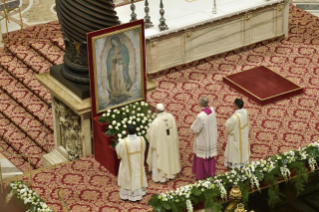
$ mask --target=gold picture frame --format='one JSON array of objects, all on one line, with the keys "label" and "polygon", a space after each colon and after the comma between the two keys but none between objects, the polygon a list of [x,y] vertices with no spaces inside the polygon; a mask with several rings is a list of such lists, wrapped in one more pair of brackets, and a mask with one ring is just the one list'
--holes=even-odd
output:
[{"label": "gold picture frame", "polygon": [[92,106],[92,111],[94,116],[103,112],[143,100],[146,101],[146,82],[145,59],[145,49],[144,26],[143,20],[139,20],[137,21],[90,33],[88,33],[88,47],[89,59]]}]

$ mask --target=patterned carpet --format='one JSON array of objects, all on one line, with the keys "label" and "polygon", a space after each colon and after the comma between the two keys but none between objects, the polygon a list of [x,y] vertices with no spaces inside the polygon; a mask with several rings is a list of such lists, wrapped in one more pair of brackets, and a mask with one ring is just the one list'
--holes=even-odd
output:
[{"label": "patterned carpet", "polygon": [[[18,154],[27,153],[31,158],[31,163],[33,168],[38,168],[42,167],[42,157],[47,151],[43,121],[45,122],[48,141],[52,151],[54,147],[52,112],[50,108],[45,117],[44,114],[51,100],[50,92],[36,80],[35,74],[47,72],[52,65],[62,63],[61,57],[64,55],[64,51],[54,44],[53,40],[61,38],[60,26],[57,21],[51,23],[30,27],[25,29],[26,39],[20,41],[16,38],[20,35],[16,32],[9,33],[10,43],[6,43],[5,48],[0,48],[0,134],[1,144],[5,144],[8,151],[14,154]],[[27,172],[27,166],[24,160],[20,158],[10,156],[1,149],[0,152],[6,156],[9,160],[23,172]],[[47,53],[45,58],[43,53]]]},{"label": "patterned carpet", "polygon": [[[177,121],[180,143],[182,171],[176,180],[163,184],[156,184],[151,181],[148,174],[148,195],[138,204],[121,201],[118,194],[117,179],[91,157],[84,158],[72,163],[68,163],[48,169],[39,170],[34,172],[33,177],[35,191],[56,211],[61,211],[61,204],[56,193],[59,187],[64,187],[66,201],[72,211],[126,211],[135,212],[151,210],[147,203],[152,194],[170,190],[194,182],[195,178],[191,173],[193,135],[189,128],[200,109],[197,103],[198,98],[202,95],[207,95],[217,114],[218,128],[218,152],[216,168],[219,174],[225,170],[223,165],[224,159],[223,155],[226,143],[226,133],[224,127],[227,112],[232,110],[232,103],[236,97],[242,97],[245,103],[245,108],[249,110],[251,123],[250,132],[250,140],[253,160],[261,159],[268,155],[284,152],[319,139],[319,116],[318,112],[319,90],[319,37],[319,19],[312,15],[291,5],[290,9],[289,30],[290,35],[288,39],[273,43],[265,42],[215,57],[209,58],[168,70],[159,75],[152,76],[159,85],[156,90],[148,94],[148,102],[154,105],[159,102],[164,103],[168,111],[174,114]],[[268,67],[305,88],[305,94],[262,107],[222,83],[223,76],[261,65]],[[57,29],[59,25],[42,25],[38,32],[29,31],[31,35],[41,40],[49,40],[61,49],[63,49],[58,33],[50,30]],[[9,52],[15,54],[21,62],[27,57],[15,52],[21,48],[10,47]],[[44,92],[40,92],[36,95],[40,102],[46,102]],[[33,66],[32,70],[39,72],[47,69],[48,63],[45,67]],[[29,88],[33,86],[22,79],[18,82]],[[32,49],[40,46],[32,44]],[[20,164],[21,170],[26,164]],[[52,33],[50,37],[45,34]],[[27,64],[23,62],[18,65]],[[45,54],[45,49],[41,52]]]}]

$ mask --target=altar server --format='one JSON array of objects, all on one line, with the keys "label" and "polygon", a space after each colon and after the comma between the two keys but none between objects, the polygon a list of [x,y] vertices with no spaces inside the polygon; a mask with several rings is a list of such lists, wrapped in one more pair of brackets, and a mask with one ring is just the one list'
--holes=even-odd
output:
[{"label": "altar server", "polygon": [[146,136],[149,142],[149,150],[147,160],[149,167],[149,171],[152,171],[152,180],[155,182],[165,182],[176,177],[176,174],[181,171],[180,159],[179,150],[179,142],[176,124],[174,116],[170,113],[166,112],[163,104],[157,104],[156,109],[157,117],[154,119],[149,128]]},{"label": "altar server", "polygon": [[247,110],[243,109],[244,103],[241,99],[235,99],[233,108],[237,111],[232,115],[228,114],[228,119],[225,125],[228,135],[226,148],[225,153],[225,166],[233,169],[235,168],[239,168],[245,165],[249,164],[250,151],[250,147],[248,138],[249,134],[249,118]]},{"label": "altar server", "polygon": [[191,130],[195,133],[194,152],[194,156],[192,172],[195,173],[197,179],[201,180],[208,177],[214,176],[215,170],[215,158],[213,157],[217,155],[217,128],[216,115],[213,107],[208,107],[209,99],[205,96],[201,96],[199,100],[199,104],[202,108],[200,113],[197,116],[195,122],[191,126]]},{"label": "altar server", "polygon": [[120,139],[118,144],[116,147],[116,151],[118,156],[121,160],[119,169],[118,180],[118,184],[120,187],[120,198],[124,200],[136,201],[141,200],[146,193],[147,181],[145,173],[144,162],[145,147],[146,145],[144,138],[136,135],[136,125],[128,125],[127,129],[129,134],[126,138]]}]

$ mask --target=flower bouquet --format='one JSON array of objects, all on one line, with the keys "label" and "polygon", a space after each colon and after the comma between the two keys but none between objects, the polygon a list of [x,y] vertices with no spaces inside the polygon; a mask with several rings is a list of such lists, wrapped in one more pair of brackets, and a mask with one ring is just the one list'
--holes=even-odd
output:
[{"label": "flower bouquet", "polygon": [[32,190],[28,188],[29,187],[22,182],[24,181],[14,181],[16,182],[11,182],[9,186],[8,187],[8,194],[6,198],[6,204],[8,204],[12,197],[15,196],[24,203],[25,206],[26,204],[29,209],[28,208],[27,212],[36,212],[40,211],[49,212],[53,212],[53,210],[47,206],[45,201],[42,199],[40,199],[38,195]]},{"label": "flower bouquet", "polygon": [[146,141],[147,141],[145,136],[148,128],[151,123],[155,118],[156,114],[151,111],[151,106],[147,103],[143,101],[127,105],[118,109],[114,109],[113,111],[109,110],[105,113],[103,113],[99,120],[100,123],[107,123],[108,125],[105,134],[110,136],[114,136],[114,143],[110,146],[115,147],[119,141],[120,138],[125,138],[127,135],[127,125],[132,124],[136,126],[137,134],[139,136],[143,136]]}]

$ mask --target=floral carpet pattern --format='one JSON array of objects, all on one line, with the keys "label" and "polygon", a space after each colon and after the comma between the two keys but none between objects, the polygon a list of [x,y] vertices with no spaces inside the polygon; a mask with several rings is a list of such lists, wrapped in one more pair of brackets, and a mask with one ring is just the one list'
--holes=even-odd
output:
[{"label": "floral carpet pattern", "polygon": [[[125,202],[119,199],[117,179],[91,157],[83,158],[74,162],[66,163],[46,169],[33,171],[33,185],[36,192],[56,211],[62,211],[61,201],[57,198],[57,190],[63,186],[66,203],[73,212],[88,211],[96,212],[100,211],[115,212],[123,211],[136,212],[153,210],[146,204],[152,194],[171,190],[181,186],[195,182],[195,178],[191,171],[193,157],[192,148],[194,136],[189,128],[196,116],[200,111],[197,101],[201,95],[206,95],[210,100],[210,106],[214,107],[217,114],[218,130],[218,155],[215,160],[218,174],[225,171],[223,155],[226,143],[226,132],[224,126],[227,119],[226,112],[233,112],[232,105],[235,98],[241,97],[244,101],[250,115],[250,132],[249,136],[252,155],[251,160],[258,160],[268,155],[284,152],[319,139],[319,103],[319,45],[319,19],[312,15],[291,5],[290,9],[289,30],[289,39],[273,42],[267,41],[221,55],[171,69],[159,75],[151,76],[159,84],[155,91],[148,93],[148,102],[153,105],[160,102],[166,104],[166,109],[174,115],[177,122],[180,141],[180,146],[182,170],[175,180],[162,184],[152,182],[148,173],[148,194],[138,203]],[[265,106],[260,106],[251,100],[225,85],[222,81],[223,76],[262,65],[271,69],[305,88],[304,94],[287,99]],[[58,39],[50,39],[59,43]]]},{"label": "floral carpet pattern", "polygon": [[[38,168],[42,167],[42,156],[47,153],[46,137],[51,150],[54,148],[52,113],[51,109],[47,110],[48,105],[51,101],[51,96],[49,91],[39,83],[35,76],[38,73],[43,73],[49,70],[49,67],[62,62],[60,58],[64,55],[63,51],[53,43],[50,39],[54,39],[61,38],[61,31],[59,31],[60,26],[58,22],[51,22],[53,23],[39,25],[31,27],[25,29],[26,38],[22,40],[16,39],[20,36],[18,32],[9,32],[10,42],[5,44],[5,48],[0,48],[0,133],[1,145],[5,147],[10,153],[17,154],[21,154],[25,153],[30,155],[32,168]],[[0,152],[6,156],[17,168],[24,172],[28,171],[28,167],[23,159],[18,157],[10,156],[0,147]],[[45,56],[41,55],[46,52],[48,48],[53,50]]]}]

